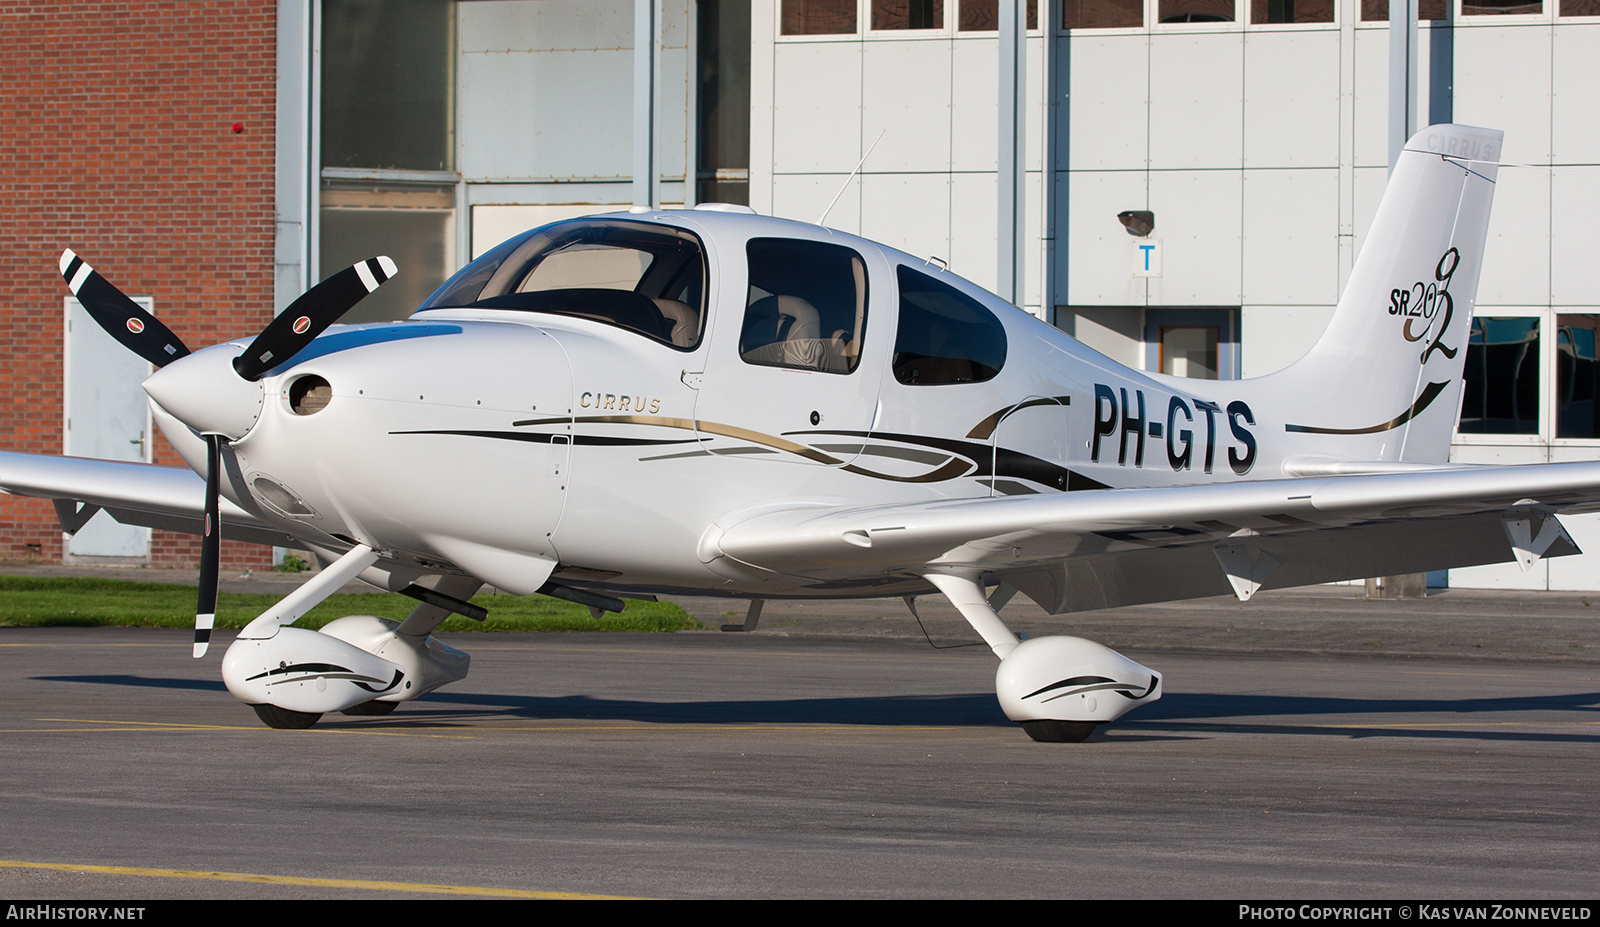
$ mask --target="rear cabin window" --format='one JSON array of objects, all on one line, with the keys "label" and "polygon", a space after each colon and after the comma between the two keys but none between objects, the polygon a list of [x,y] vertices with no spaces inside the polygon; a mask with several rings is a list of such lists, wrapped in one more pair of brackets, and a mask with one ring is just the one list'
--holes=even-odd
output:
[{"label": "rear cabin window", "polygon": [[501,309],[585,318],[618,327],[684,351],[699,345],[703,330],[706,265],[700,241],[688,231],[623,220],[591,220],[558,224],[536,229],[501,244],[458,272],[423,304],[422,310],[452,307]]},{"label": "rear cabin window", "polygon": [[903,265],[896,269],[900,292],[898,331],[892,365],[896,380],[907,385],[932,385],[981,382],[994,378],[1002,369],[1008,348],[1003,324],[977,300],[928,275]]},{"label": "rear cabin window", "polygon": [[790,239],[753,239],[748,242],[749,286],[739,349],[741,358],[749,364],[847,374],[857,369],[866,321],[867,289],[864,261],[855,251],[839,245]]}]

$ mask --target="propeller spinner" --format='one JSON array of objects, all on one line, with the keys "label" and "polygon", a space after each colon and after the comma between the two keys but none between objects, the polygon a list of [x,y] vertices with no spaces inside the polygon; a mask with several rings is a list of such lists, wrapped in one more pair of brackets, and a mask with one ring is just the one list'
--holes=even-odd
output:
[{"label": "propeller spinner", "polygon": [[[232,391],[218,388],[210,369],[174,370],[151,377],[145,388],[170,412],[203,435],[206,445],[204,524],[193,656],[205,655],[214,622],[220,563],[220,456],[232,410],[215,408],[218,396],[225,401]],[[233,358],[232,368],[245,382],[259,381],[273,368],[288,362],[355,305],[398,272],[387,256],[378,256],[345,268],[307,291],[267,325],[240,357]],[[71,250],[62,252],[60,270],[69,287],[95,321],[116,340],[160,369],[192,353],[179,337],[105,279]]]}]

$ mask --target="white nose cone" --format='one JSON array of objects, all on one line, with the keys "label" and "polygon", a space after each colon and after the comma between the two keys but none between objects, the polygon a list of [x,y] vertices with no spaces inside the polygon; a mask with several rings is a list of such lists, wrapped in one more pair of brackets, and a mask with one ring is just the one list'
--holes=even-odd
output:
[{"label": "white nose cone", "polygon": [[143,382],[143,390],[160,406],[184,424],[202,434],[218,434],[235,441],[250,431],[260,415],[264,399],[264,388],[260,382],[253,382],[240,377],[233,368],[231,361],[243,351],[238,345],[222,344],[202,350],[172,362],[158,370]]}]

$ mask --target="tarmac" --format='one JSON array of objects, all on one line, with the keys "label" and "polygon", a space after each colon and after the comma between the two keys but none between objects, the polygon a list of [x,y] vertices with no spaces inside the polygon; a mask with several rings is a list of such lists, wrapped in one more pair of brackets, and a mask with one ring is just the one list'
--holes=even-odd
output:
[{"label": "tarmac", "polygon": [[[1019,594],[1001,612],[1003,620],[1021,635],[1067,634],[1088,638],[1119,650],[1213,653],[1379,655],[1414,659],[1519,660],[1600,665],[1600,593],[1435,588],[1423,599],[1367,599],[1364,585],[1349,584],[1262,591],[1245,603],[1228,596],[1051,616]],[[918,598],[915,618],[900,599],[820,600],[771,600],[765,605],[756,630],[760,635],[858,639],[927,640],[938,646],[982,645],[968,624],[938,595]],[[0,574],[47,576],[90,576],[196,586],[198,570],[128,566],[0,564]],[[234,592],[286,595],[312,576],[313,572],[235,571],[222,575],[222,588]],[[711,631],[743,622],[749,600],[705,597],[671,597]],[[342,591],[373,594],[377,589],[353,580]]]},{"label": "tarmac", "polygon": [[[997,709],[992,656],[959,617],[924,599],[921,626],[898,601],[769,603],[754,633],[446,634],[447,642],[472,654],[471,675],[381,717],[327,715],[308,731],[269,730],[224,690],[217,666],[233,632],[220,632],[207,659],[192,660],[186,629],[0,627],[0,756],[0,895],[12,900],[540,898],[1016,898],[1385,899],[1392,920],[1401,905],[1461,899],[1591,905],[1600,876],[1596,749],[1600,747],[1600,625],[1585,595],[1452,590],[1420,600],[1366,600],[1357,586],[1318,588],[1054,617],[1017,602],[1001,612],[1017,630],[1095,638],[1164,673],[1164,695],[1076,744],[1034,744]],[[74,572],[193,582],[193,571],[11,566],[33,575]],[[743,615],[742,600],[678,600],[710,628]],[[228,588],[283,592],[305,576],[231,576]]]}]

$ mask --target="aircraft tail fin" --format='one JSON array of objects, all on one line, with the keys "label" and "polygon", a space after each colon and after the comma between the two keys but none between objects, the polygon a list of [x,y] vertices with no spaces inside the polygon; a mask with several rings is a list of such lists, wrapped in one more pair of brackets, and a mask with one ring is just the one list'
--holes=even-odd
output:
[{"label": "aircraft tail fin", "polygon": [[1311,352],[1291,366],[1263,379],[1273,389],[1312,399],[1285,427],[1303,440],[1304,451],[1372,461],[1442,462],[1446,460],[1455,425],[1503,133],[1497,130],[1437,124],[1418,132],[1404,146],[1330,324]]}]

